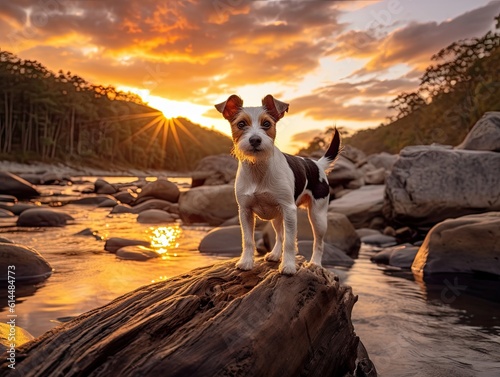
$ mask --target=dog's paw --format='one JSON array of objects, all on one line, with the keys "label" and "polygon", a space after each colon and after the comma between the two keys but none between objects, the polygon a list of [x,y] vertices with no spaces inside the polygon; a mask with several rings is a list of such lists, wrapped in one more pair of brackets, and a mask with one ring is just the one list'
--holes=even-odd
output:
[{"label": "dog's paw", "polygon": [[236,264],[236,268],[240,269],[241,270],[247,271],[252,269],[254,264],[253,260],[244,260],[240,259]]},{"label": "dog's paw", "polygon": [[295,264],[291,265],[287,265],[281,264],[279,267],[279,271],[281,274],[288,275],[294,275],[296,272],[296,268]]},{"label": "dog's paw", "polygon": [[279,262],[280,260],[281,255],[279,254],[277,255],[272,253],[268,253],[264,258],[266,261],[273,262]]}]

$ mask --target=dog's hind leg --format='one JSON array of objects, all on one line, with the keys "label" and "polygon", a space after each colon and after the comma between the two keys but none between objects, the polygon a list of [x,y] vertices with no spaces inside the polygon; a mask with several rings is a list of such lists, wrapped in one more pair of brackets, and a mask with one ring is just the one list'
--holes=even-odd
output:
[{"label": "dog's hind leg", "polygon": [[313,247],[313,251],[310,263],[320,266],[322,265],[322,260],[324,245],[324,238],[327,228],[328,224],[327,220],[328,204],[328,197],[320,199],[310,201],[311,202],[307,209],[308,209],[308,215],[311,225],[313,232],[314,238]]},{"label": "dog's hind leg", "polygon": [[283,233],[283,218],[280,213],[280,215],[272,220],[272,225],[275,231],[276,240],[273,248],[271,252],[266,255],[265,260],[268,261],[278,262],[280,260],[283,248],[283,240],[284,242]]}]

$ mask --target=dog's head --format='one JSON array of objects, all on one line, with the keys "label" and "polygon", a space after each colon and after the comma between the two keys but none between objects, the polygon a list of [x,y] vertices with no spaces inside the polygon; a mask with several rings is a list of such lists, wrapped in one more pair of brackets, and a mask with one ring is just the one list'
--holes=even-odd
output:
[{"label": "dog's head", "polygon": [[256,107],[243,107],[243,100],[236,95],[231,95],[225,102],[215,105],[216,109],[230,122],[234,147],[234,153],[239,160],[246,160],[253,163],[260,159],[267,158],[273,151],[276,134],[276,124],[284,115],[288,110],[289,105],[278,100],[274,99],[272,95],[267,95],[262,101],[262,106]]}]

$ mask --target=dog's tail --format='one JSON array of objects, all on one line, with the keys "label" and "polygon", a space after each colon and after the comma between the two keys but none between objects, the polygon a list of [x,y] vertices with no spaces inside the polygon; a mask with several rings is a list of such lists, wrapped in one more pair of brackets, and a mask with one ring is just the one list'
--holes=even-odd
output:
[{"label": "dog's tail", "polygon": [[331,142],[329,147],[323,157],[322,157],[316,162],[322,170],[327,171],[338,156],[340,149],[340,143],[341,143],[339,131],[335,127],[334,135]]}]

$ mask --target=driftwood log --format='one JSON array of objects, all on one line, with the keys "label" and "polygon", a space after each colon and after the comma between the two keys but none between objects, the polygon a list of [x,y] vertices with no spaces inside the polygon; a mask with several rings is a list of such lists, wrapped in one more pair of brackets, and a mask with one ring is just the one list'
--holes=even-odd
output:
[{"label": "driftwood log", "polygon": [[5,362],[0,368],[0,376],[141,376],[204,376],[350,376],[354,373],[361,376],[368,360],[360,361],[355,372],[359,341],[351,322],[351,312],[356,299],[349,287],[340,285],[336,276],[328,271],[314,266],[304,266],[303,257],[299,259],[300,268],[295,276],[279,275],[276,264],[258,259],[253,270],[245,272],[235,269],[235,259],[196,269],[184,275],[142,287],[118,298],[105,306],[92,310],[24,345],[17,349],[15,371],[8,368]]}]

